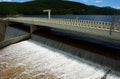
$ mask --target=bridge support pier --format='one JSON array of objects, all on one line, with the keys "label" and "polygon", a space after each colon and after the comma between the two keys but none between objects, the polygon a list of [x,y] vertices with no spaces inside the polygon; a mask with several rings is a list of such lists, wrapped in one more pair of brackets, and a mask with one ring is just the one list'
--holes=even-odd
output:
[{"label": "bridge support pier", "polygon": [[30,25],[30,32],[31,34],[36,31],[40,29],[43,30],[50,30],[51,28],[50,27],[40,26],[34,25]]},{"label": "bridge support pier", "polygon": [[0,43],[2,40],[3,42],[5,38],[6,30],[8,25],[6,21],[0,21]]},{"label": "bridge support pier", "polygon": [[35,25],[30,25],[30,32],[31,34],[35,31],[39,29],[39,27]]}]

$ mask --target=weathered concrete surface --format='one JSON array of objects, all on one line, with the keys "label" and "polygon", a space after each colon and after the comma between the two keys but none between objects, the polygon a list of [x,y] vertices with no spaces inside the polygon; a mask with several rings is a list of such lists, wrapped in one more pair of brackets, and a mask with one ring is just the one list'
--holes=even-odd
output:
[{"label": "weathered concrete surface", "polygon": [[37,30],[41,29],[42,30],[50,30],[52,28],[44,26],[31,25],[30,26],[30,32],[31,34]]},{"label": "weathered concrete surface", "polygon": [[31,34],[35,31],[39,29],[39,27],[34,25],[30,25],[30,32]]},{"label": "weathered concrete surface", "polygon": [[2,33],[2,35],[3,35],[1,39],[3,40],[0,42],[0,49],[11,44],[19,42],[30,38],[30,33],[26,32],[26,31],[15,28],[14,27],[6,26],[6,24],[2,22],[2,26],[5,25],[3,26],[5,27],[0,27],[0,31],[1,29],[0,33]]},{"label": "weathered concrete surface", "polygon": [[12,44],[25,40],[29,39],[30,38],[30,34],[26,34],[28,35],[24,35],[16,37],[6,40],[2,42],[0,42],[0,49]]},{"label": "weathered concrete surface", "polygon": [[7,27],[7,22],[5,21],[1,21],[0,19],[0,42],[3,41],[4,41],[5,37],[5,35]]},{"label": "weathered concrete surface", "polygon": [[[22,30],[12,27],[7,27],[5,36],[5,40],[6,40],[16,37],[28,34],[31,34],[27,32],[23,30]],[[21,27],[22,27],[22,26],[21,25]]]}]

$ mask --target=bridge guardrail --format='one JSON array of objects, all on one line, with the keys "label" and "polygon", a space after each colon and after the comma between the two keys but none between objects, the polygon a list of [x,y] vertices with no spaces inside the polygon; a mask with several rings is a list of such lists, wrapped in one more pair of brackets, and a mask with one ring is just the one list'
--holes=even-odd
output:
[{"label": "bridge guardrail", "polygon": [[[19,20],[24,21],[35,22],[33,23],[38,22],[53,23],[53,24],[66,25],[76,27],[90,28],[94,29],[105,30],[111,30],[115,32],[120,32],[120,23],[116,23],[112,24],[111,22],[98,21],[86,20],[72,19],[67,19],[53,18],[49,19],[45,18],[39,18],[25,17],[21,17],[17,18],[9,18],[9,20],[16,20],[21,21]],[[111,28],[112,27],[114,28]]]}]

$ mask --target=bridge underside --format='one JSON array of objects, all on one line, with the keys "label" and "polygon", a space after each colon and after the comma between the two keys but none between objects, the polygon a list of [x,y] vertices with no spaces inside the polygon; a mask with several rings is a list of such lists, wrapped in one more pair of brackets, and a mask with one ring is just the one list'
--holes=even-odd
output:
[{"label": "bridge underside", "polygon": [[40,30],[45,30],[49,31],[51,30],[56,32],[57,35],[57,32],[64,33],[60,35],[75,36],[77,37],[74,39],[83,39],[83,40],[95,43],[102,44],[107,46],[114,47],[120,49],[119,46],[120,48],[120,43],[119,39],[120,41],[119,37],[119,33],[113,33],[113,35],[109,35],[109,31],[106,31],[106,33],[102,32],[104,33],[100,33],[103,31],[100,32],[98,31],[99,32],[97,36],[97,30],[96,31],[96,32],[90,29],[90,31],[88,30],[87,29],[85,33],[81,31],[82,32],[79,32],[71,30],[67,30],[56,28],[43,25],[26,24],[22,23],[9,21],[9,24],[7,22],[3,22],[2,25],[3,26],[5,26],[0,28],[2,28],[1,30],[3,29],[4,32],[0,31],[3,33],[0,33],[2,37],[1,36],[1,40],[5,39],[5,30],[6,30],[5,28],[9,25],[13,27],[20,29],[21,29],[28,32],[28,33],[32,34],[36,31],[42,29]]},{"label": "bridge underside", "polygon": [[[57,28],[47,26],[41,25],[27,24],[22,23],[18,22],[8,21],[1,21],[0,26],[1,26],[0,29],[0,41],[4,41],[6,36],[6,30],[8,26],[10,26],[24,31],[28,32],[29,36],[30,35],[34,34],[35,31],[40,30],[47,30],[47,32],[51,31],[56,33],[56,35],[60,35],[61,33],[61,36],[65,36],[70,37],[73,39],[77,39],[84,40],[88,42],[90,42],[104,45],[119,49],[120,45],[119,37],[117,38],[113,38],[114,36],[116,37],[116,35],[109,36],[112,38],[107,37],[104,36],[104,34],[103,32],[103,36],[94,34],[87,32],[89,33],[78,32],[70,30],[59,29]],[[117,35],[118,37],[118,34]]]}]

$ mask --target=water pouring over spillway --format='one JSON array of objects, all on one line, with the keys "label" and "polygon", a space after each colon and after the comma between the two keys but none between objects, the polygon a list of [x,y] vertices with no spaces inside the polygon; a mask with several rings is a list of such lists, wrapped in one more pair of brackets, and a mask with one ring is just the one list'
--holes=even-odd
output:
[{"label": "water pouring over spillway", "polygon": [[27,40],[29,41],[25,41],[18,43],[14,44],[0,50],[0,78],[3,79],[100,79],[106,75],[106,73],[107,73],[106,79],[120,79],[120,77],[115,75],[114,76],[114,71],[111,70],[108,74],[107,72],[108,70],[109,69],[100,66],[91,62],[77,57],[69,54],[65,52],[52,48],[38,42],[31,40]]}]

